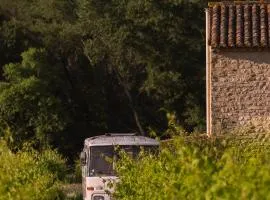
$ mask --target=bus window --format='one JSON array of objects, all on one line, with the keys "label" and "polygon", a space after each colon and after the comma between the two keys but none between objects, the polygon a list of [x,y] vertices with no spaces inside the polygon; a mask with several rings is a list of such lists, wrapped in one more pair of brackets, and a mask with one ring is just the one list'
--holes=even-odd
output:
[{"label": "bus window", "polygon": [[113,175],[114,174],[113,169],[112,158],[113,160],[113,146],[94,146],[90,148],[90,176],[111,175]]},{"label": "bus window", "polygon": [[154,154],[158,152],[158,146],[151,145],[147,146],[129,145],[121,145],[119,146],[94,146],[90,147],[90,168],[89,172],[90,176],[110,176],[115,175],[114,169],[114,165],[113,161],[118,160],[120,156],[119,155],[119,151],[123,151],[132,158],[137,158],[140,152],[140,151],[144,151],[145,153],[149,153]]},{"label": "bus window", "polygon": [[[156,154],[158,152],[159,146],[151,145],[146,146],[130,145],[123,145],[116,148],[117,151],[115,152],[122,151],[123,151],[128,155],[133,158],[139,157],[138,156],[141,151],[144,151],[146,153]],[[117,158],[119,158],[118,152],[117,154]]]}]

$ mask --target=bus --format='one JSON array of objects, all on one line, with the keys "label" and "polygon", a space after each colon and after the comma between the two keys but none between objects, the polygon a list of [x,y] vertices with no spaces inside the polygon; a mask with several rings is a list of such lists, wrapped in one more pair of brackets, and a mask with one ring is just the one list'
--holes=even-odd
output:
[{"label": "bus", "polygon": [[115,172],[115,162],[119,156],[119,149],[125,151],[126,153],[134,158],[137,156],[142,149],[146,152],[156,152],[159,148],[159,143],[157,140],[147,137],[142,136],[138,136],[135,134],[127,134],[124,133],[120,134],[107,134],[99,136],[92,137],[85,139],[83,151],[81,152],[80,157],[81,164],[82,170],[82,178],[83,200],[113,200],[113,195],[114,187],[118,180],[118,178]]}]

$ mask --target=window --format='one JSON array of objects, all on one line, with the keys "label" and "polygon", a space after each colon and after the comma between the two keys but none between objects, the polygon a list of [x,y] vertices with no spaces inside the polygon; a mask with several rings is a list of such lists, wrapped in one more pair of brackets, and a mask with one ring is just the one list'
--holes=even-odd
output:
[{"label": "window", "polygon": [[128,145],[121,145],[119,146],[96,146],[90,147],[90,156],[89,175],[92,176],[110,176],[115,175],[114,169],[113,167],[113,163],[119,156],[118,152],[122,150],[124,151],[133,158],[136,158],[141,150],[151,153],[156,153],[158,150],[158,146],[149,145],[149,146]]}]

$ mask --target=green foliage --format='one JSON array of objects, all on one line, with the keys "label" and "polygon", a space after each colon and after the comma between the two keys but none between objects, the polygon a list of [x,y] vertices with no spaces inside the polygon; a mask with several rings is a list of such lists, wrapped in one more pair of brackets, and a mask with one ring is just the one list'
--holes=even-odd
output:
[{"label": "green foliage", "polygon": [[0,199],[7,200],[30,200],[39,200],[64,199],[60,189],[59,175],[63,173],[63,170],[65,166],[65,162],[55,151],[49,150],[40,153],[28,147],[21,151],[14,153],[10,151],[5,143],[2,139],[0,142],[0,169],[1,167],[0,176]]},{"label": "green foliage", "polygon": [[[244,153],[243,149],[236,146],[228,148],[216,148],[222,143],[206,143],[198,146],[197,141],[185,143],[183,138],[174,138],[170,145],[162,149],[159,156],[143,155],[137,160],[132,160],[127,156],[123,156],[121,161],[118,164],[118,172],[121,180],[118,185],[115,195],[117,199],[121,200],[136,199],[136,200],[151,199],[163,200],[170,199],[263,199],[270,199],[269,189],[270,173],[269,152],[258,153],[251,156]],[[198,138],[193,139],[198,141]]]},{"label": "green foliage", "polygon": [[166,112],[175,113],[178,122],[185,130],[190,131],[196,129],[200,131],[205,129],[204,118],[204,56],[204,13],[205,1],[201,0],[188,1],[184,0],[167,1],[119,0],[105,1],[101,0],[36,0],[0,0],[0,9],[0,134],[11,143],[22,144],[20,141],[33,140],[37,146],[53,145],[70,157],[75,157],[80,148],[84,138],[104,132],[124,132],[135,131],[143,133],[147,129],[153,130],[159,135],[167,129],[167,124]]},{"label": "green foliage", "polygon": [[[160,110],[165,109],[171,112],[175,112],[181,123],[188,127],[202,126],[204,125],[199,119],[204,116],[204,110],[196,104],[202,103],[204,99],[200,99],[201,92],[194,93],[199,87],[204,85],[203,79],[194,80],[199,74],[203,74],[202,60],[204,57],[204,40],[202,36],[203,30],[203,1],[163,1],[165,2],[131,0],[125,1],[119,0],[111,1],[79,0],[77,12],[79,17],[78,21],[84,34],[84,50],[90,62],[95,65],[107,68],[106,71],[117,77],[120,85],[124,88],[129,91],[132,101],[129,102],[136,111],[141,115],[152,119],[151,124],[147,121],[142,120],[143,125],[155,128],[159,125],[165,125],[160,121],[164,121],[165,115]],[[195,100],[191,101],[188,97],[188,93],[192,93]]]},{"label": "green foliage", "polygon": [[57,91],[61,90],[54,85],[55,84],[60,85],[61,80],[57,80],[57,75],[59,75],[56,68],[50,66],[46,59],[46,54],[44,50],[30,49],[22,54],[23,59],[21,63],[9,64],[4,67],[4,73],[5,81],[0,83],[0,124],[10,130],[16,135],[12,135],[13,139],[17,141],[33,138],[33,136],[41,142],[46,144],[50,133],[62,131],[68,121],[67,115],[65,115],[64,107],[61,103],[61,101],[57,96]]},{"label": "green foliage", "polygon": [[82,200],[83,198],[82,191],[82,187],[81,183],[77,184],[73,184],[65,185],[63,188],[64,193],[65,191],[66,197],[65,195],[65,200]]},{"label": "green foliage", "polygon": [[82,200],[83,198],[84,197],[80,194],[76,195],[78,196],[72,197],[67,197],[66,200]]},{"label": "green foliage", "polygon": [[59,180],[63,181],[66,176],[67,171],[66,162],[63,158],[56,150],[52,150],[48,149],[49,150],[44,150],[41,154],[39,160],[39,168],[44,169],[54,174],[54,177],[58,180]]},{"label": "green foliage", "polygon": [[82,168],[81,163],[79,159],[78,158],[75,162],[74,177],[75,175],[75,182],[81,183],[82,181]]}]

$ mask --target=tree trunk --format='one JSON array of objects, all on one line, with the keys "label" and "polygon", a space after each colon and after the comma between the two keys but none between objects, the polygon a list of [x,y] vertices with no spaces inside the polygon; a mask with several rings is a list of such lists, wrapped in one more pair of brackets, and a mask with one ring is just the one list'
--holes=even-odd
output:
[{"label": "tree trunk", "polygon": [[114,70],[116,74],[118,80],[122,86],[127,97],[129,101],[129,105],[133,113],[133,116],[136,124],[139,130],[140,134],[141,135],[145,136],[145,134],[144,129],[143,129],[139,119],[139,117],[134,104],[132,98],[132,97],[126,83],[123,81],[121,76],[117,69],[114,68]]}]

